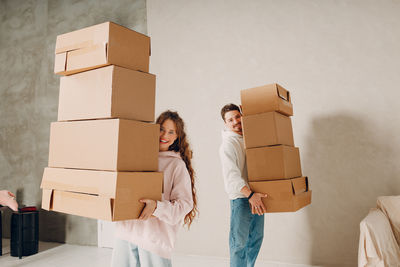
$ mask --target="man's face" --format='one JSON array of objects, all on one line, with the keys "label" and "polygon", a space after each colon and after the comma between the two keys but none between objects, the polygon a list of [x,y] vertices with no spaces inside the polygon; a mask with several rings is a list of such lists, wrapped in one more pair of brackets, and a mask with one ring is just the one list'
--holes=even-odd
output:
[{"label": "man's face", "polygon": [[231,111],[229,111],[225,113],[225,124],[228,129],[238,134],[242,135],[242,134],[241,115],[239,111],[235,110]]}]

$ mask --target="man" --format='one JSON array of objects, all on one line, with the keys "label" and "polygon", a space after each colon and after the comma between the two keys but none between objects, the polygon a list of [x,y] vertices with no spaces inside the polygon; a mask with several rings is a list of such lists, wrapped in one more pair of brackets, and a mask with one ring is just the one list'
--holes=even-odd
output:
[{"label": "man", "polygon": [[241,115],[239,107],[233,104],[227,104],[221,110],[221,115],[226,128],[222,133],[222,144],[220,148],[220,155],[223,172],[225,189],[230,199],[231,212],[229,244],[230,246],[230,267],[253,267],[257,257],[263,240],[265,207],[262,202],[261,198],[266,197],[266,194],[256,193],[251,191],[248,185],[245,153],[242,134]]}]

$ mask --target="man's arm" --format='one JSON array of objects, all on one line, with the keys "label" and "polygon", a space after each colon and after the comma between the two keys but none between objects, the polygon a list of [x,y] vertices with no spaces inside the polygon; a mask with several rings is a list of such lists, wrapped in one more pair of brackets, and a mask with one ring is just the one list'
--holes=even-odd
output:
[{"label": "man's arm", "polygon": [[[220,156],[221,160],[225,186],[228,192],[237,193],[242,193],[245,197],[249,197],[252,192],[248,186],[248,185],[243,177],[239,168],[237,165],[236,156],[232,146],[229,146],[229,144],[223,143],[220,149]],[[262,197],[266,197],[266,194],[258,193],[254,193],[252,197],[249,200],[252,209],[252,213],[255,214],[261,215],[267,211],[261,199]]]},{"label": "man's arm", "polygon": [[220,155],[222,167],[222,170],[224,178],[225,187],[228,193],[236,193],[234,194],[240,193],[243,187],[248,186],[245,180],[242,176],[241,171],[237,165],[237,161],[236,157],[235,152],[232,145],[228,143],[223,143],[220,149]]}]

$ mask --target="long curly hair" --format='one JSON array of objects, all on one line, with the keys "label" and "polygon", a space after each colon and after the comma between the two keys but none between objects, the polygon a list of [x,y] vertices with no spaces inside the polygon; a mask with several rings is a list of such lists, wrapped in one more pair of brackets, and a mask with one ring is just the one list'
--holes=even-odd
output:
[{"label": "long curly hair", "polygon": [[184,221],[184,225],[187,225],[189,229],[195,217],[198,213],[197,204],[197,199],[195,185],[195,174],[191,161],[193,152],[190,148],[185,131],[185,127],[184,123],[182,119],[177,112],[167,110],[159,115],[156,121],[156,123],[161,125],[168,119],[172,120],[176,127],[177,138],[174,143],[169,146],[168,150],[171,151],[179,152],[182,159],[185,163],[187,169],[189,173],[191,181],[192,194],[193,200],[193,209],[185,216]]}]

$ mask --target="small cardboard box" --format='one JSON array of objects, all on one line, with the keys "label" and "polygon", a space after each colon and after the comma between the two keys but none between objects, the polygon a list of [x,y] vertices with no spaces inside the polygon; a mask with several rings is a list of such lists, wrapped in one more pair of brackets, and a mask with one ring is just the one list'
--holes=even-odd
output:
[{"label": "small cardboard box", "polygon": [[104,220],[113,221],[133,219],[137,219],[145,205],[138,200],[145,198],[157,200],[161,200],[163,180],[163,173],[157,172],[114,172],[70,169],[54,168],[45,168],[41,186],[43,190],[42,201],[42,209],[56,211],[86,217]]},{"label": "small cardboard box", "polygon": [[71,122],[55,122],[51,123],[49,152],[49,167],[73,168],[84,169],[118,171],[158,171],[159,137],[159,125],[130,120],[118,119],[107,119],[105,120],[73,121]]},{"label": "small cardboard box", "polygon": [[266,181],[250,182],[249,185],[252,191],[261,193],[265,193],[268,195],[266,198],[262,198],[263,203],[267,209],[267,213],[276,212],[294,212],[311,203],[311,195],[312,191],[309,188],[308,177],[301,177],[297,178],[284,180]]},{"label": "small cardboard box", "polygon": [[58,110],[58,121],[94,119],[103,118],[120,118],[144,121],[154,121],[155,103],[155,83],[156,79],[154,75],[112,65],[68,76],[61,77],[60,82],[59,107]]},{"label": "small cardboard box", "polygon": [[291,101],[290,93],[280,85],[275,83],[271,84],[262,86],[249,89],[241,90],[241,99],[242,109],[243,115],[250,115],[268,112],[276,111],[288,116],[293,116],[293,109]]},{"label": "small cardboard box", "polygon": [[275,146],[256,148],[246,149],[246,156],[248,175],[248,180],[253,181],[272,180],[293,178],[302,176],[300,160],[299,149],[296,147],[292,147],[281,145]]},{"label": "small cardboard box", "polygon": [[259,114],[246,116],[242,116],[243,132],[245,148],[251,148],[267,146],[283,144],[282,145],[294,146],[293,134],[292,127],[291,118],[276,112],[270,112]]},{"label": "small cardboard box", "polygon": [[54,73],[62,75],[68,75],[79,72],[112,64],[131,69],[145,72],[149,72],[150,38],[147,36],[127,28],[111,22],[104,23],[92,26],[57,36],[55,51],[55,64]]}]

